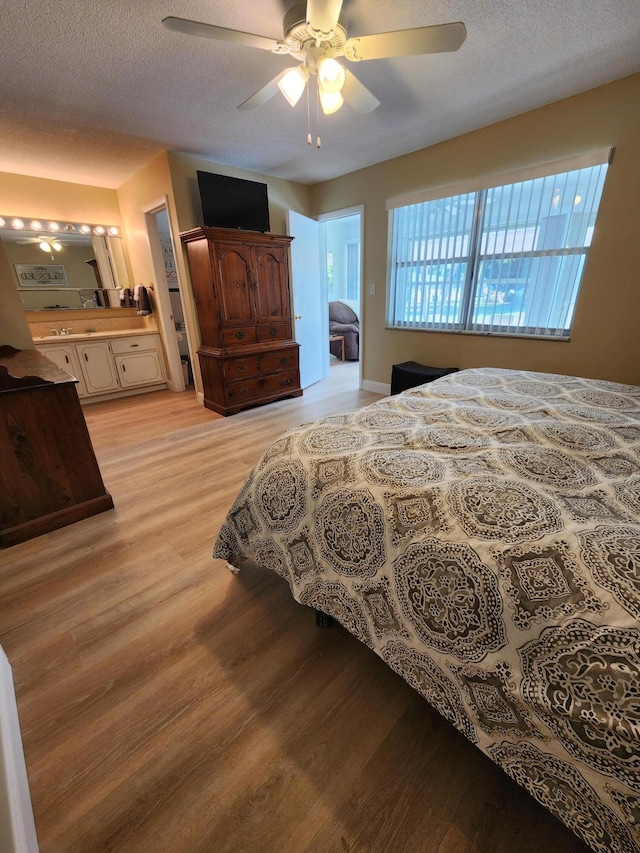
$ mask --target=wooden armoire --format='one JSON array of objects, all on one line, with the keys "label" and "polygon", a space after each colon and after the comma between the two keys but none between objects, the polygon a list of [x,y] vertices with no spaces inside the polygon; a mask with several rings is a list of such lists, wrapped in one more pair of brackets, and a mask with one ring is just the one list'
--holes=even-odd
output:
[{"label": "wooden armoire", "polygon": [[202,227],[181,234],[181,240],[186,247],[202,342],[198,354],[203,384],[205,407],[224,415],[231,415],[247,407],[301,394],[298,357],[299,346],[292,337],[288,252],[291,237],[258,232]]}]

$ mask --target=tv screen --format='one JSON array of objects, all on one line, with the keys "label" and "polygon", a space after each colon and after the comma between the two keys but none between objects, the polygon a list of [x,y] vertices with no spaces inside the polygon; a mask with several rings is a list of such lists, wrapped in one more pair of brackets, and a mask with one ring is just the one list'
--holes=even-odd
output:
[{"label": "tv screen", "polygon": [[218,227],[266,232],[270,230],[267,190],[267,184],[207,172],[197,171],[197,176],[203,216],[203,224],[208,227]]}]

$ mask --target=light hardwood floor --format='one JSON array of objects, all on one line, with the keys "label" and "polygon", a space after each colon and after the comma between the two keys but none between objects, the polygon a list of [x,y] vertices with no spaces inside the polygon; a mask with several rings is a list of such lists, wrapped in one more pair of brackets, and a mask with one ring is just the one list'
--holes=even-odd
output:
[{"label": "light hardwood floor", "polygon": [[307,390],[303,397],[221,418],[198,406],[193,395],[162,391],[84,408],[104,480],[115,501],[114,510],[0,552],[0,642],[12,663],[36,824],[42,853],[383,853],[582,853],[586,848],[459,734],[369,650],[340,627],[317,629],[311,612],[294,602],[280,577],[248,567],[237,577],[210,556],[215,534],[243,480],[269,442],[291,425],[371,403],[377,395],[355,391],[357,365],[335,364],[328,380]]}]

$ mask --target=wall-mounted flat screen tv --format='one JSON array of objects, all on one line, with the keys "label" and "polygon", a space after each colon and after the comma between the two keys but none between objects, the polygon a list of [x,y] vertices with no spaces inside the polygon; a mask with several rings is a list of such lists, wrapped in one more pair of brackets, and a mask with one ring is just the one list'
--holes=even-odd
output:
[{"label": "wall-mounted flat screen tv", "polygon": [[267,184],[208,172],[196,171],[203,215],[203,224],[207,227],[217,227],[265,232],[270,230]]}]

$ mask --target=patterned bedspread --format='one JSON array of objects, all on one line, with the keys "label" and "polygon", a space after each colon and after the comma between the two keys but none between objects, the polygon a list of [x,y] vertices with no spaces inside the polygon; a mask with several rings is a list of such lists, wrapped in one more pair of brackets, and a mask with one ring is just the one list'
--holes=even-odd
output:
[{"label": "patterned bedspread", "polygon": [[467,369],[352,413],[335,416],[289,431],[271,446],[248,478],[219,533],[213,554],[238,567],[246,557],[286,578],[296,600],[331,615],[371,648],[463,733],[596,851],[640,851],[640,388],[574,377],[498,369]]}]

